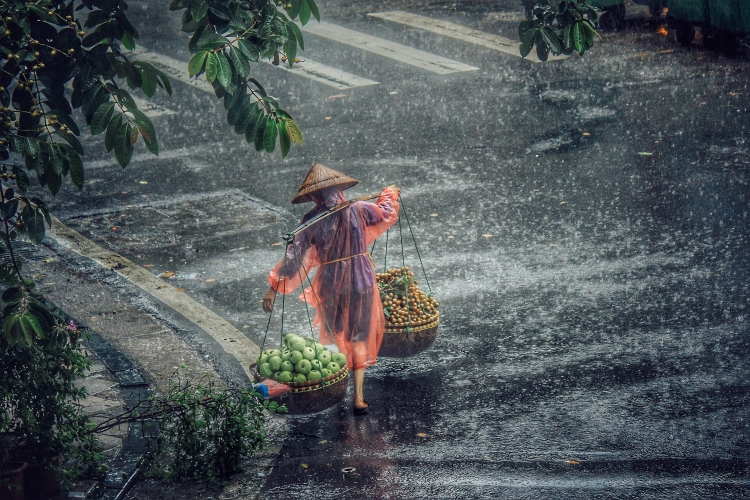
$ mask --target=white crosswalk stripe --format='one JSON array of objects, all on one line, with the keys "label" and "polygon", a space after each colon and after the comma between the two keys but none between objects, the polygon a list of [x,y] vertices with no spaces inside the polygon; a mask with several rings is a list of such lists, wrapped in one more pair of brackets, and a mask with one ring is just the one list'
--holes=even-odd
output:
[{"label": "white crosswalk stripe", "polygon": [[[367,15],[377,18],[421,29],[441,35],[453,38],[484,47],[515,56],[521,57],[519,49],[520,43],[498,35],[488,33],[445,21],[401,11],[389,11],[391,12],[371,13]],[[541,62],[533,51],[524,59],[533,62]],[[565,56],[550,56],[549,60],[556,60],[565,59]]]},{"label": "white crosswalk stripe", "polygon": [[[302,62],[296,64],[291,68],[286,64],[282,63],[278,67],[290,72],[341,90],[346,89],[365,86],[376,85],[380,82],[367,79],[305,58]],[[267,62],[272,63],[269,59]]]},{"label": "white crosswalk stripe", "polygon": [[[378,84],[378,82],[361,77],[320,63],[306,59],[301,63],[297,64],[292,68],[282,65],[277,67],[295,74],[341,90]],[[203,78],[190,78],[187,69],[187,62],[175,59],[156,52],[149,51],[141,46],[134,51],[139,60],[155,64],[171,78],[188,84],[213,95],[214,91],[212,85]]]},{"label": "white crosswalk stripe", "polygon": [[453,60],[380,38],[326,22],[310,23],[303,28],[305,32],[374,53],[407,64],[439,74],[446,74],[475,70],[479,68]]}]

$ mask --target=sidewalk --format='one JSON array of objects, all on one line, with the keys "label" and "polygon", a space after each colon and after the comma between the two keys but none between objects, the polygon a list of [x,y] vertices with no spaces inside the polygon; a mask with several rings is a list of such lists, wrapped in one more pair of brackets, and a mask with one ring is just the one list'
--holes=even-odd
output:
[{"label": "sidewalk", "polygon": [[[76,383],[87,389],[88,396],[83,402],[84,411],[91,415],[96,414],[95,422],[123,410],[129,398],[148,397],[148,391],[159,391],[165,388],[170,376],[177,371],[181,377],[199,378],[206,375],[221,386],[228,380],[237,380],[237,370],[231,370],[232,377],[218,371],[211,362],[222,356],[218,348],[165,307],[150,298],[113,271],[104,268],[90,260],[65,250],[48,238],[44,247],[29,248],[26,253],[25,274],[33,277],[40,292],[75,320],[78,326],[88,328],[93,337],[86,345],[94,363],[86,377]],[[123,498],[138,499],[215,499],[250,498],[260,488],[284,436],[286,425],[282,417],[268,416],[269,450],[249,463],[247,472],[233,476],[225,486],[218,489],[192,482],[169,484],[138,478],[132,490]],[[123,484],[128,479],[124,470],[135,463],[134,444],[140,438],[127,426],[119,426],[98,436],[110,470],[105,481],[110,488],[101,496],[102,487],[96,490],[94,480],[77,483],[71,490],[71,498],[82,498],[83,493],[90,492],[88,498],[114,498],[115,486]]]}]

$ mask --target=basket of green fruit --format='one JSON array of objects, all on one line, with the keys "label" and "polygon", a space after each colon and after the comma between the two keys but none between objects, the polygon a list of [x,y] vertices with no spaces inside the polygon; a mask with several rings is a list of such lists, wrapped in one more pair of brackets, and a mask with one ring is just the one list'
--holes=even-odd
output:
[{"label": "basket of green fruit", "polygon": [[348,369],[345,355],[341,353],[331,353],[326,347],[310,338],[291,333],[284,336],[284,344],[281,349],[266,349],[251,368],[257,381],[270,379],[289,386],[291,390],[282,396],[272,399],[286,406],[289,413],[296,414],[319,412],[336,404],[345,396],[348,382]]},{"label": "basket of green fruit", "polygon": [[376,277],[386,320],[385,332],[378,355],[384,357],[392,357],[401,358],[413,356],[425,350],[431,346],[437,336],[439,320],[438,303],[431,294],[426,294],[417,286],[418,282],[408,267],[390,269],[384,273],[378,273]]}]

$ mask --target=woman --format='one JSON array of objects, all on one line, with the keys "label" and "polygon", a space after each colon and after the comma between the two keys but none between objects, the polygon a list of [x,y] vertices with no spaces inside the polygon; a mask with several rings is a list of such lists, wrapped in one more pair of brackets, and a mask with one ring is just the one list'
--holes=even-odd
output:
[{"label": "woman", "polygon": [[[363,388],[365,367],[375,364],[385,328],[385,320],[372,263],[367,252],[367,247],[397,221],[400,190],[394,185],[384,189],[375,203],[359,201],[325,218],[297,234],[292,245],[288,246],[284,259],[269,273],[268,281],[271,287],[263,299],[263,310],[272,312],[276,292],[288,294],[294,291],[314,268],[318,268],[311,287],[305,289],[301,298],[317,310],[313,325],[320,328],[320,343],[335,344],[346,355],[348,367],[354,373],[354,394],[353,403],[355,416],[368,413],[369,405],[364,399]],[[314,202],[316,206],[302,218],[303,223],[345,201],[342,191],[357,184],[355,179],[316,163],[311,169],[292,203]]]}]

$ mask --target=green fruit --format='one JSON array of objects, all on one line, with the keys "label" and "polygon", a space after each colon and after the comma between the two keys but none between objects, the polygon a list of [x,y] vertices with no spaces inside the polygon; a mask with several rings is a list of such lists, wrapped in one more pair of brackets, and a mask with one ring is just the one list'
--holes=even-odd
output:
[{"label": "green fruit", "polygon": [[273,374],[273,370],[270,365],[269,363],[264,363],[260,365],[259,366],[259,372],[263,378],[270,378]]},{"label": "green fruit", "polygon": [[313,370],[317,370],[319,371],[323,368],[322,364],[319,360],[315,359],[311,360],[311,363]]},{"label": "green fruit", "polygon": [[286,371],[293,372],[294,370],[294,365],[289,361],[284,361],[281,363],[280,370],[282,371]]},{"label": "green fruit", "polygon": [[267,354],[263,354],[258,358],[257,365],[260,366],[261,364],[268,363],[269,359],[270,359],[268,355]]},{"label": "green fruit", "polygon": [[287,342],[292,338],[297,337],[298,337],[298,335],[294,333],[289,333],[284,335],[284,341]]},{"label": "green fruit", "polygon": [[273,380],[278,382],[279,381],[279,377],[281,373],[280,371],[276,371],[275,373],[274,371],[272,378]]},{"label": "green fruit", "polygon": [[269,363],[271,367],[274,371],[278,371],[279,370],[282,363],[282,360],[280,356],[274,356],[269,359]]},{"label": "green fruit", "polygon": [[308,382],[309,381],[314,381],[321,380],[322,376],[320,371],[316,370],[311,370],[307,375]]},{"label": "green fruit", "polygon": [[308,347],[312,347],[315,343],[314,339],[313,339],[309,337],[302,337],[305,343],[305,346]]},{"label": "green fruit", "polygon": [[305,347],[302,352],[303,358],[307,360],[312,360],[316,358],[315,350],[311,347]]},{"label": "green fruit", "polygon": [[289,360],[292,364],[296,365],[300,361],[304,358],[301,352],[297,350],[293,350],[295,351],[291,351],[291,354]]},{"label": "green fruit", "polygon": [[306,375],[312,370],[312,366],[309,360],[303,359],[296,364],[295,367],[296,372],[301,373]]},{"label": "green fruit", "polygon": [[314,348],[316,352],[316,356],[323,352],[327,351],[327,349],[321,344],[316,342],[312,347]]},{"label": "green fruit", "polygon": [[334,353],[331,357],[331,361],[336,362],[337,364],[341,366],[346,365],[346,356],[342,353]]},{"label": "green fruit", "polygon": [[304,374],[300,373],[298,373],[294,376],[293,381],[298,383],[307,382],[307,378]]},{"label": "green fruit", "polygon": [[332,373],[328,368],[322,368],[321,370],[321,374],[322,378],[326,378],[333,374]]},{"label": "green fruit", "polygon": [[305,345],[305,340],[299,337],[294,337],[288,342],[288,346],[291,351],[300,351],[300,352],[304,349]]},{"label": "green fruit", "polygon": [[290,357],[291,355],[291,351],[285,347],[286,348],[282,349],[282,355],[281,357],[282,361],[287,361]]},{"label": "green fruit", "polygon": [[327,369],[329,370],[333,373],[337,373],[341,368],[337,362],[332,361],[327,365]]},{"label": "green fruit", "polygon": [[281,350],[277,349],[274,349],[269,352],[269,358],[276,356],[281,357],[282,355],[282,354]]},{"label": "green fruit", "polygon": [[292,382],[293,378],[294,378],[293,374],[289,371],[281,371],[278,377],[278,381],[282,383],[285,383]]},{"label": "green fruit", "polygon": [[320,362],[323,367],[327,366],[330,361],[331,361],[332,357],[331,353],[327,351],[322,351],[324,352],[319,353],[316,360],[320,361]]}]

